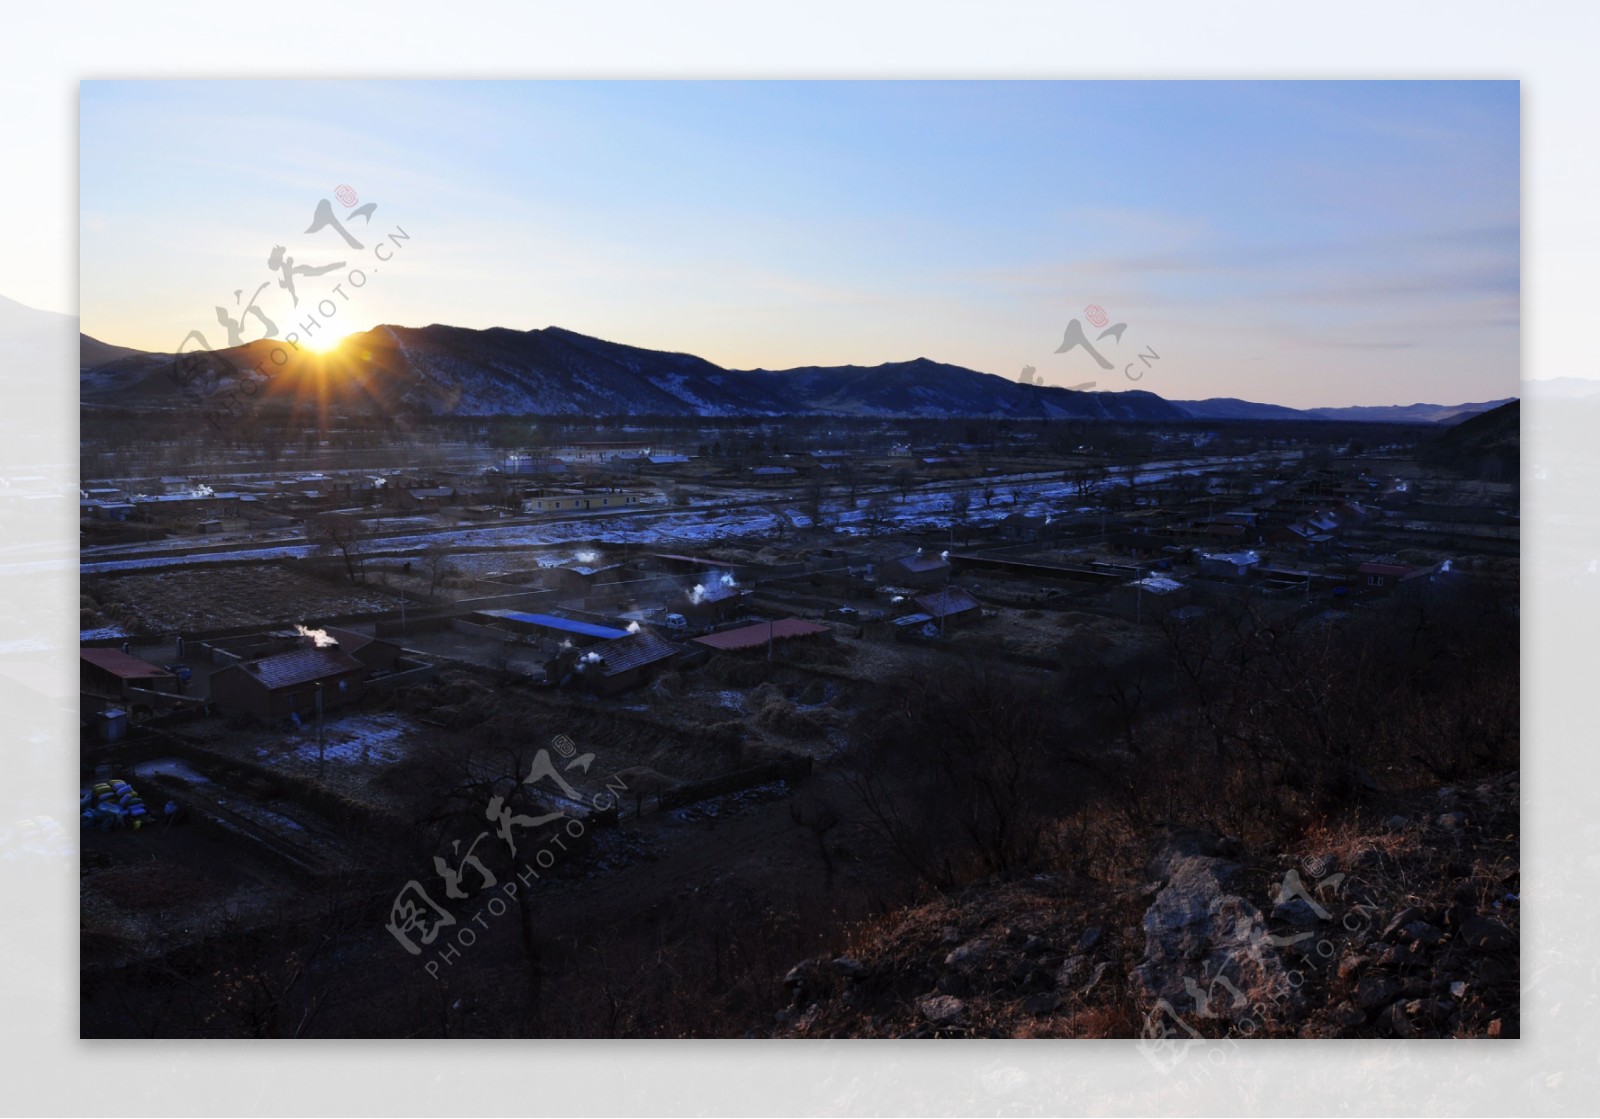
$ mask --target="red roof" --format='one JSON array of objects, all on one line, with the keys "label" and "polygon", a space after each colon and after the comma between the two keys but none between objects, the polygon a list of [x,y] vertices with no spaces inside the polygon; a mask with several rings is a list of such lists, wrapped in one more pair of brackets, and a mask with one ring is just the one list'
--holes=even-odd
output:
[{"label": "red roof", "polygon": [[81,648],[81,659],[115,676],[124,679],[169,678],[174,674],[141,659],[116,649],[102,648]]},{"label": "red roof", "polygon": [[770,639],[774,641],[832,633],[831,627],[793,618],[788,618],[766,623],[758,623],[693,639],[698,643],[718,650],[733,650],[757,647],[766,643]]}]

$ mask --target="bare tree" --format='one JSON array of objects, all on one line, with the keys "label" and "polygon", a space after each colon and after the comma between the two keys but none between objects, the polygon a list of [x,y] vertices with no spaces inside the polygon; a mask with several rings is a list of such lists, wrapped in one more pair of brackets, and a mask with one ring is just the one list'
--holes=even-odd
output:
[{"label": "bare tree", "polygon": [[966,531],[971,509],[973,497],[971,489],[961,488],[950,491],[949,496],[949,505],[951,517],[952,535],[957,527],[961,528],[963,543],[966,543]]},{"label": "bare tree", "polygon": [[868,499],[864,511],[864,519],[870,535],[875,536],[879,533],[889,516],[890,504],[886,495],[876,494]]},{"label": "bare tree", "polygon": [[453,572],[450,561],[451,549],[442,541],[435,540],[430,542],[423,551],[422,558],[423,569],[427,573],[429,580],[428,592],[430,597],[435,595],[441,582]]},{"label": "bare tree", "polygon": [[323,512],[314,514],[307,518],[305,528],[307,542],[327,554],[342,555],[350,582],[364,581],[363,554],[367,530],[360,518],[341,512]]},{"label": "bare tree", "polygon": [[913,470],[907,466],[903,466],[895,471],[893,477],[893,483],[900,496],[902,504],[909,498],[909,493],[916,487],[916,476]]},{"label": "bare tree", "polygon": [[816,529],[824,528],[825,504],[827,486],[819,474],[808,481],[802,495],[804,511]]}]

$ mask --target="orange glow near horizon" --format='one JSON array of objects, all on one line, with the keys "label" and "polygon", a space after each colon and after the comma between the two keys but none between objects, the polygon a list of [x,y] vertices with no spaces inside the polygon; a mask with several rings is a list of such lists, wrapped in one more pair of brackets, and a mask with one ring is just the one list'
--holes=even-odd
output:
[{"label": "orange glow near horizon", "polygon": [[352,331],[333,331],[311,338],[303,340],[301,344],[311,352],[324,355],[336,351]]}]

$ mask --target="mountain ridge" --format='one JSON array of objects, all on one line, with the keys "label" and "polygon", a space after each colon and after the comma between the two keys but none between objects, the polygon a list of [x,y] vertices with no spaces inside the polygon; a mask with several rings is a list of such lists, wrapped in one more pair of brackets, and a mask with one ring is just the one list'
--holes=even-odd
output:
[{"label": "mountain ridge", "polygon": [[[259,380],[252,368],[272,374],[249,395],[268,399],[309,393],[347,407],[417,410],[433,414],[498,415],[824,416],[898,418],[960,417],[1153,421],[1205,419],[1344,419],[1403,422],[1449,422],[1500,404],[1422,405],[1305,410],[1227,398],[1173,402],[1147,390],[1083,391],[1016,381],[924,357],[875,365],[804,366],[781,370],[724,368],[696,355],[608,341],[556,326],[521,331],[504,327],[477,329],[437,323],[422,327],[384,325],[346,337],[332,354],[319,354],[263,339],[215,352],[210,367],[221,372],[220,382]],[[119,348],[81,335],[80,389],[85,402],[160,405],[180,402],[183,392],[174,373],[175,356]]]}]

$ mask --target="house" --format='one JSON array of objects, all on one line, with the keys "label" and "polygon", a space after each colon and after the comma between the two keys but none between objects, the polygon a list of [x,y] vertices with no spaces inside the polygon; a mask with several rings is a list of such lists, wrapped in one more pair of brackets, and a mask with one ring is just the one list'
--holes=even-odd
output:
[{"label": "house", "polygon": [[150,692],[177,693],[179,680],[174,673],[116,649],[82,647],[80,653],[80,691],[82,695],[104,700],[129,701],[142,696],[148,699]]},{"label": "house", "polygon": [[757,623],[696,638],[694,642],[719,651],[730,651],[764,647],[773,642],[830,635],[832,631],[831,627],[794,618],[787,618],[774,621]]},{"label": "house", "polygon": [[453,488],[444,486],[414,488],[407,491],[411,503],[417,507],[426,509],[431,508],[441,508],[455,498],[455,492]]},{"label": "house", "polygon": [[915,596],[914,603],[929,617],[946,625],[957,625],[980,621],[983,615],[978,601],[960,587],[950,586],[939,591]]},{"label": "house", "polygon": [[1116,587],[1112,593],[1112,605],[1121,612],[1140,618],[1155,619],[1164,616],[1170,611],[1187,604],[1191,597],[1191,589],[1180,580],[1164,574],[1153,573]]},{"label": "house", "polygon": [[568,641],[580,646],[627,636],[627,631],[614,627],[542,613],[531,613],[505,609],[490,609],[475,612],[473,619],[483,624],[496,625],[515,632]]},{"label": "house", "polygon": [[1305,522],[1298,522],[1272,531],[1266,537],[1266,542],[1273,545],[1290,547],[1309,553],[1324,551],[1333,539],[1331,534],[1319,531]]},{"label": "house", "polygon": [[593,493],[571,491],[524,499],[521,510],[526,513],[555,512],[576,512],[623,508],[636,505],[643,501],[644,495],[638,492],[612,491]]},{"label": "house", "polygon": [[330,626],[325,628],[324,633],[336,642],[338,649],[366,665],[374,673],[395,671],[403,649],[398,643],[350,630]]},{"label": "house", "polygon": [[947,559],[942,556],[919,553],[887,561],[878,566],[877,577],[880,583],[917,588],[929,588],[939,586],[948,580],[952,568]]},{"label": "house", "polygon": [[598,439],[572,442],[554,452],[555,456],[570,462],[595,464],[608,462],[618,456],[634,457],[651,454],[654,448],[651,443],[637,440]]},{"label": "house", "polygon": [[614,695],[644,684],[680,651],[677,645],[653,633],[641,632],[602,642],[581,653],[573,652],[556,659],[563,677],[568,664],[582,686],[601,695]]},{"label": "house", "polygon": [[1260,555],[1254,551],[1240,551],[1236,552],[1196,552],[1196,563],[1201,574],[1214,577],[1229,578],[1246,578],[1260,563]]},{"label": "house", "polygon": [[1002,538],[1024,542],[1034,542],[1040,539],[1046,526],[1051,524],[1051,517],[1030,515],[1018,512],[1011,512],[999,522],[999,533]]},{"label": "house", "polygon": [[744,594],[729,578],[725,580],[708,580],[675,597],[668,605],[668,612],[682,614],[692,625],[701,626],[729,620],[738,616],[742,608]]},{"label": "house", "polygon": [[539,456],[527,454],[512,454],[504,461],[503,472],[509,475],[522,475],[541,476],[565,473],[568,465],[559,458]]},{"label": "house", "polygon": [[1366,586],[1378,589],[1388,589],[1394,587],[1417,570],[1411,565],[1371,561],[1361,564],[1356,572]]},{"label": "house", "polygon": [[303,719],[315,717],[319,691],[324,710],[353,701],[359,697],[370,670],[366,664],[335,646],[314,645],[233,664],[217,670],[210,678],[210,701],[220,710],[251,715],[269,721],[296,715]]}]

